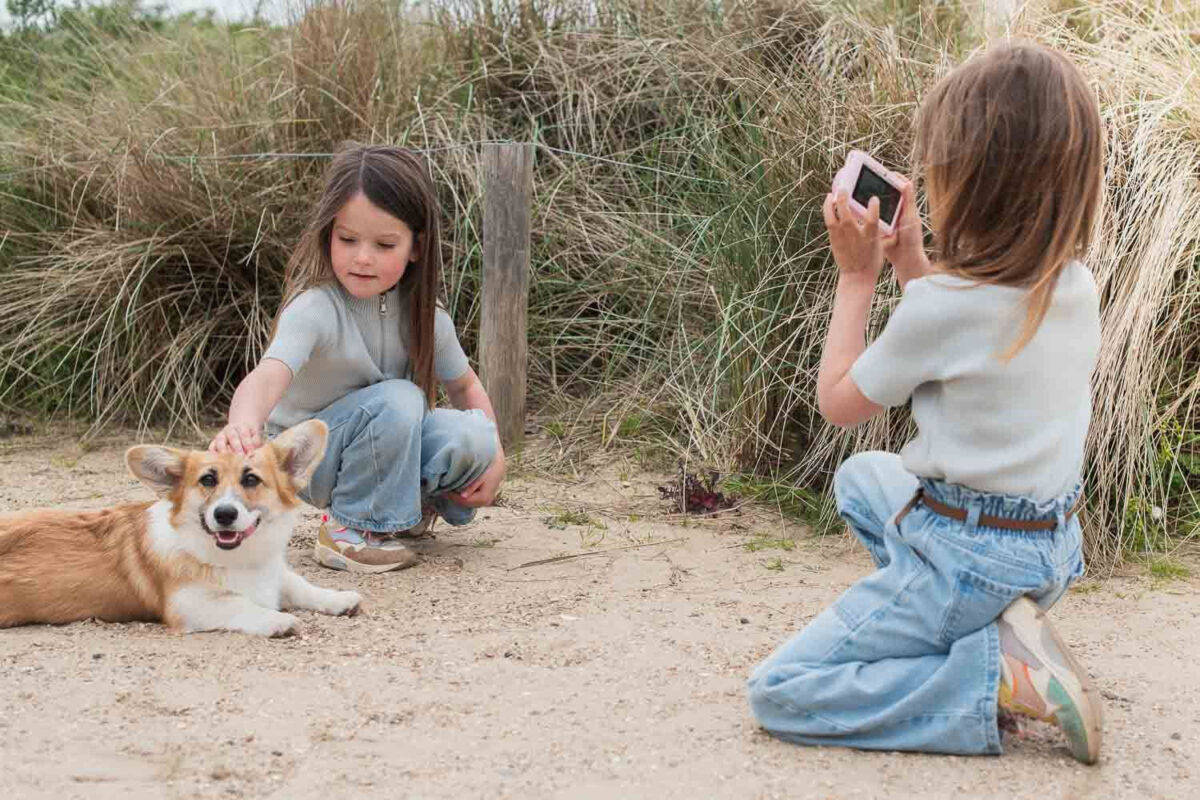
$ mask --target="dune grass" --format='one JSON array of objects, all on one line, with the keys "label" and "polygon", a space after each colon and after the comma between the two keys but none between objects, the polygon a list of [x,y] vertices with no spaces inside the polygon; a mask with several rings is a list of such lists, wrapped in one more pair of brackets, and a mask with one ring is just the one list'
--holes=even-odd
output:
[{"label": "dune grass", "polygon": [[[551,0],[547,2],[369,0],[298,7],[288,26],[220,26],[198,19],[162,20],[125,6],[65,16],[52,30],[6,36],[0,47],[0,405],[84,417],[98,430],[114,422],[208,430],[225,408],[233,387],[262,351],[279,298],[282,268],[332,149],[343,139],[398,142],[427,150],[442,193],[446,235],[446,300],[472,353],[479,311],[481,141],[518,140],[537,144],[530,323],[531,401],[563,446],[664,449],[716,469],[820,494],[839,460],[859,448],[901,446],[911,427],[901,410],[848,434],[823,425],[815,411],[813,388],[834,278],[818,204],[847,147],[861,147],[906,171],[914,110],[926,86],[985,43],[990,29],[975,5],[920,0],[699,2],[695,0]],[[1104,335],[1088,461],[1088,552],[1097,568],[1195,533],[1200,522],[1200,182],[1200,14],[1195,3],[1029,2],[1010,31],[1064,48],[1083,67],[1099,94],[1110,137],[1104,219],[1089,260],[1104,293]],[[881,326],[897,296],[891,285],[879,292],[872,325]]]}]

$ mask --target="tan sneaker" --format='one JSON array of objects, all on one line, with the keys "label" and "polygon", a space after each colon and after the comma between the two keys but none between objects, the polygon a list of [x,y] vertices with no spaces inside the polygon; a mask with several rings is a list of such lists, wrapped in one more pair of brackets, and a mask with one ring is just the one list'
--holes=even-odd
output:
[{"label": "tan sneaker", "polygon": [[1072,755],[1080,762],[1092,765],[1098,759],[1101,741],[1102,716],[1100,696],[1094,688],[1086,671],[1075,659],[1039,607],[1027,597],[1022,597],[1009,606],[998,620],[1002,658],[999,703],[1002,710],[1055,724],[1066,734]]},{"label": "tan sneaker", "polygon": [[378,573],[410,567],[419,562],[419,555],[389,534],[382,534],[345,527],[333,527],[324,516],[314,548],[314,558],[320,565],[333,569],[362,573]]}]

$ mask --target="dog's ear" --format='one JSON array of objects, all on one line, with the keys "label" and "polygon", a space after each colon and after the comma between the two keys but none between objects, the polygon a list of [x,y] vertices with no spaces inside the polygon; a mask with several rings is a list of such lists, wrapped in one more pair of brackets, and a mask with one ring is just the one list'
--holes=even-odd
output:
[{"label": "dog's ear", "polygon": [[184,461],[184,451],[160,446],[142,445],[129,448],[126,453],[126,463],[130,472],[144,484],[160,496],[166,496],[177,486],[182,477]]},{"label": "dog's ear", "polygon": [[271,442],[276,451],[280,467],[289,475],[295,489],[301,489],[306,486],[324,454],[327,440],[328,430],[327,424],[316,418],[296,425],[279,434]]}]

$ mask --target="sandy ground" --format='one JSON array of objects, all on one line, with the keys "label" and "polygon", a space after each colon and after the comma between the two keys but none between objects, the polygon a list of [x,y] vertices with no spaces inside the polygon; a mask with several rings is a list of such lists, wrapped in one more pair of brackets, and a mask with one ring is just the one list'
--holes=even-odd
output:
[{"label": "sandy ground", "polygon": [[[1159,583],[1135,576],[1081,584],[1054,612],[1060,630],[1089,666],[1107,698],[1107,736],[1102,763],[1089,769],[1072,761],[1048,726],[1009,741],[1005,757],[966,758],[795,747],[775,740],[758,730],[747,710],[742,683],[753,665],[869,569],[868,559],[839,536],[820,542],[765,510],[700,524],[665,514],[652,477],[613,468],[569,479],[519,476],[506,485],[506,503],[463,530],[441,528],[422,546],[426,561],[410,571],[362,578],[316,568],[308,557],[317,518],[311,513],[294,539],[289,559],[302,574],[323,586],[357,589],[365,598],[363,615],[348,620],[301,612],[305,632],[292,640],[262,640],[234,634],[175,635],[158,625],[88,623],[0,631],[0,795],[4,798],[626,798],[1194,798],[1200,796],[1199,581]],[[22,437],[0,442],[0,511],[49,506],[88,508],[149,496],[122,470],[120,437],[84,454],[71,441]],[[795,549],[748,550],[744,544],[761,535],[793,538]],[[562,511],[580,512],[596,523],[563,525]],[[585,557],[520,568],[525,562],[585,552]]]}]

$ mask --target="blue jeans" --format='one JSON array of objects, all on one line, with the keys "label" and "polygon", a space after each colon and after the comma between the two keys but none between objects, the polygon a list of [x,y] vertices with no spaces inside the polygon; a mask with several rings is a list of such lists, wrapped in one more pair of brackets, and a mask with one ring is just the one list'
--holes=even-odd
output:
[{"label": "blue jeans", "polygon": [[[962,754],[1001,753],[997,722],[1000,649],[995,620],[1014,599],[1027,594],[1045,609],[1054,604],[1083,571],[1080,522],[1065,516],[1079,491],[1040,505],[1031,499],[983,493],[910,475],[894,454],[872,452],[854,455],[843,464],[835,478],[835,497],[841,514],[870,553],[878,569],[854,585],[754,670],[748,685],[751,709],[762,726],[779,738],[803,744]],[[920,486],[934,499],[969,512],[965,523],[941,516],[919,504],[896,525],[894,519]],[[979,514],[1018,519],[1054,519],[1058,525],[1051,531],[1021,531],[979,526]]]},{"label": "blue jeans", "polygon": [[391,532],[412,528],[422,517],[422,502],[427,502],[451,525],[465,525],[473,519],[476,510],[451,502],[443,493],[460,491],[479,478],[493,461],[497,451],[496,426],[479,410],[426,409],[424,392],[415,384],[405,380],[386,380],[348,394],[315,415],[329,426],[326,452],[301,497],[313,506],[327,508],[332,519],[344,526],[374,532]]}]

